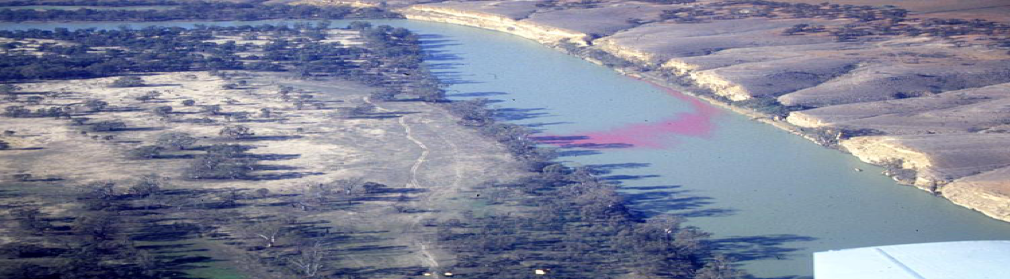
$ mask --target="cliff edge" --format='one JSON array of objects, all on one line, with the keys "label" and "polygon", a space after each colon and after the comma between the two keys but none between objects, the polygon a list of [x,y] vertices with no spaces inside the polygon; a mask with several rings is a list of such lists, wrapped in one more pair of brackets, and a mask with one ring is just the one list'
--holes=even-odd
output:
[{"label": "cliff edge", "polygon": [[1001,220],[1009,221],[1010,181],[1006,169],[1010,167],[1010,154],[1005,147],[1010,141],[1010,29],[1008,17],[986,12],[985,19],[968,19],[945,12],[941,5],[960,5],[941,1],[920,1],[910,11],[899,7],[801,3],[810,1],[675,1],[683,4],[658,4],[662,1],[353,1],[357,3],[385,4],[411,19],[458,24],[512,33],[661,84],[665,84],[803,136],[818,143],[852,153],[866,162],[887,167],[885,174]]}]

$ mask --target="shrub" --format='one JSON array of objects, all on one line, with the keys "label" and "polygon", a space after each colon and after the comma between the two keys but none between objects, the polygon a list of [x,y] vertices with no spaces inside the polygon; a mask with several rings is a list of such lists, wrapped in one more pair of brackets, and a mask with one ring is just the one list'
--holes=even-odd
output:
[{"label": "shrub", "polygon": [[389,88],[384,88],[384,89],[377,91],[371,93],[370,96],[371,99],[382,101],[389,101],[395,99],[395,96],[399,93],[397,90]]},{"label": "shrub", "polygon": [[106,108],[109,104],[106,102],[101,100],[95,99],[89,99],[84,104],[89,110],[93,112],[100,111]]},{"label": "shrub", "polygon": [[152,174],[144,176],[134,185],[129,188],[129,192],[130,194],[142,197],[146,197],[156,193],[160,191],[163,183],[165,179],[157,175]]},{"label": "shrub", "polygon": [[250,158],[245,157],[244,152],[249,149],[240,145],[219,144],[210,147],[206,151],[207,153],[202,155],[196,160],[194,160],[188,172],[188,176],[195,179],[236,179],[247,178],[254,169],[254,161]]},{"label": "shrub", "polygon": [[161,147],[168,150],[184,150],[189,148],[193,146],[197,141],[197,139],[186,133],[178,132],[171,132],[160,135],[156,142],[157,146]]},{"label": "shrub", "polygon": [[125,123],[121,121],[103,121],[92,124],[91,129],[94,132],[107,132],[123,130],[127,127]]},{"label": "shrub", "polygon": [[31,115],[31,110],[27,109],[22,106],[9,106],[5,108],[3,115],[9,117],[30,117]]},{"label": "shrub", "polygon": [[158,157],[165,148],[158,146],[149,145],[145,146],[138,147],[127,152],[127,156],[132,159],[153,159]]},{"label": "shrub", "polygon": [[145,102],[156,99],[161,96],[161,93],[156,91],[150,91],[152,92],[148,92],[143,95],[133,98],[136,100],[143,102]]},{"label": "shrub", "polygon": [[222,136],[234,139],[238,139],[255,135],[255,133],[249,128],[245,126],[241,125],[235,126],[228,126],[224,128],[219,131],[219,135]]},{"label": "shrub", "polygon": [[163,117],[170,116],[173,111],[173,107],[169,106],[159,106],[152,109],[153,113],[156,115]]},{"label": "shrub", "polygon": [[123,76],[113,81],[110,85],[110,87],[117,87],[121,88],[126,87],[135,87],[144,86],[144,81],[140,77],[132,76]]}]

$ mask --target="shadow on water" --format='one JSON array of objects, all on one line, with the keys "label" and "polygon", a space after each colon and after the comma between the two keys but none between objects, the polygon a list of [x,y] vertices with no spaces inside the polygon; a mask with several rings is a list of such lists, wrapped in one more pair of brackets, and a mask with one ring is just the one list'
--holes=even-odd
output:
[{"label": "shadow on water", "polygon": [[509,121],[515,121],[524,120],[548,116],[550,115],[546,110],[546,108],[498,108],[493,110],[496,119],[500,120]]},{"label": "shadow on water", "polygon": [[[734,216],[737,212],[736,208],[719,208],[714,198],[700,195],[679,185],[656,185],[652,186],[621,186],[622,194],[637,215],[646,218],[661,214],[673,214],[689,218],[700,217],[711,218]],[[791,243],[814,241],[814,237],[786,234],[769,235],[720,237],[709,240],[709,244],[717,251],[741,262],[760,260],[784,260],[799,256],[794,253],[800,249],[785,247]],[[482,82],[467,79],[468,75],[458,70],[464,58],[445,47],[460,45],[456,41],[437,34],[422,34],[421,39],[430,67],[437,78],[450,85]],[[589,142],[597,135],[557,135],[539,134],[531,138],[541,143],[557,147],[556,155],[560,158],[603,154],[609,150],[632,148],[638,145],[621,141],[603,142]],[[616,173],[620,170],[641,169],[652,167],[649,163],[628,162],[592,165],[586,166],[604,181],[621,185],[625,182],[662,177],[658,174],[630,174]],[[552,116],[552,112],[545,108],[496,107],[494,111],[496,119],[509,122],[521,121]],[[457,92],[447,95],[454,98],[488,98],[491,104],[501,104],[511,93],[494,91]],[[676,133],[706,135],[690,128],[704,129],[688,125],[663,125],[663,129],[674,129]],[[565,122],[541,122],[522,124],[533,129],[550,125],[569,124]],[[784,276],[771,278],[747,277],[751,279],[807,279],[799,276]],[[702,106],[697,109],[705,116],[712,111],[706,107]],[[490,78],[498,78],[493,73]]]},{"label": "shadow on water", "polygon": [[769,259],[783,260],[788,259],[792,256],[791,253],[800,250],[797,248],[787,248],[781,246],[795,242],[806,242],[816,240],[816,238],[789,234],[781,234],[777,235],[750,236],[730,237],[710,240],[710,244],[717,250],[722,252],[740,261],[760,260]]},{"label": "shadow on water", "polygon": [[468,98],[473,97],[486,97],[502,95],[506,95],[509,93],[503,92],[468,92],[466,93],[459,93],[447,94],[447,96],[454,97],[464,97]]}]

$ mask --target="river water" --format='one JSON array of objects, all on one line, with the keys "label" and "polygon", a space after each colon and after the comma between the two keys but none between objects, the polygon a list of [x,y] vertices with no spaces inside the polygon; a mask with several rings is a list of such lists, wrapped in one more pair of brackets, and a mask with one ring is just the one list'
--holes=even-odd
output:
[{"label": "river water", "polygon": [[[509,34],[447,24],[396,20],[375,23],[406,27],[422,34],[430,66],[445,83],[451,99],[481,98],[494,100],[502,118],[537,129],[554,144],[564,144],[561,160],[573,165],[593,166],[608,172],[600,175],[621,185],[634,209],[651,214],[665,212],[688,216],[689,223],[713,234],[713,244],[741,261],[747,271],[761,278],[804,278],[812,275],[812,253],[818,251],[880,245],[944,241],[1010,239],[1010,224],[1000,222],[913,188],[899,185],[880,174],[882,169],[859,162],[854,157],[816,145],[801,138],[688,97],[643,82]],[[0,24],[0,29],[53,28],[116,28],[125,23],[74,23]],[[196,24],[223,25],[278,23],[274,21],[250,22],[197,22],[129,23],[134,29],[149,25],[192,26]]]}]

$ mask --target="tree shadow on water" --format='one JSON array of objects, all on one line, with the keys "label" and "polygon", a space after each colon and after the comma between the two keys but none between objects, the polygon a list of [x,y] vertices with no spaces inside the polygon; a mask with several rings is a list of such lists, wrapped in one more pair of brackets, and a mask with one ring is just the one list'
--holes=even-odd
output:
[{"label": "tree shadow on water", "polygon": [[457,93],[447,94],[448,96],[453,97],[461,98],[478,97],[486,97],[502,95],[506,95],[509,93],[503,92],[496,92],[489,91],[485,92],[475,92]]},{"label": "tree shadow on water", "polygon": [[722,217],[734,214],[736,210],[725,208],[709,208],[713,203],[714,198],[694,195],[690,195],[690,191],[686,190],[679,190],[683,187],[679,185],[662,185],[660,186],[623,187],[622,195],[630,203],[632,208],[643,217],[649,217],[660,214],[673,214],[689,218],[694,217]]},{"label": "tree shadow on water", "polygon": [[[800,255],[794,252],[801,250],[801,248],[784,247],[792,243],[813,241],[817,238],[790,234],[775,234],[773,235],[745,236],[740,236],[721,238],[709,240],[708,242],[714,250],[724,254],[734,259],[739,262],[743,262],[757,260],[789,260]],[[750,276],[746,278],[754,279],[814,279],[810,276],[788,275],[787,276],[769,277],[758,277]]]}]

